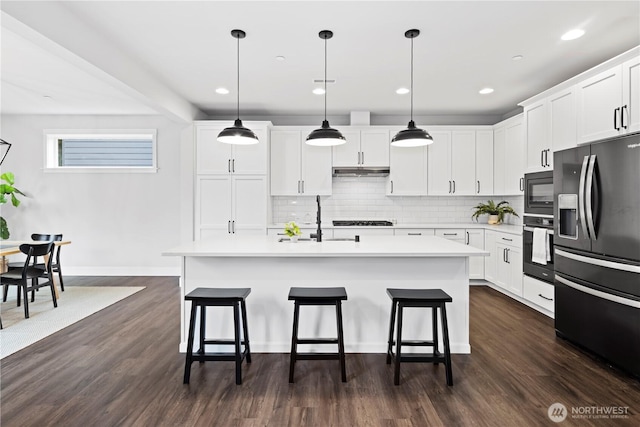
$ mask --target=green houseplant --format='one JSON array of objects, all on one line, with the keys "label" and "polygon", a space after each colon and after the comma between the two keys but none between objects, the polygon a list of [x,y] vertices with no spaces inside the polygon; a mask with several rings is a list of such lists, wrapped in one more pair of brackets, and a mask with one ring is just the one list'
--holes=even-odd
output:
[{"label": "green houseplant", "polygon": [[300,229],[298,225],[297,225],[295,221],[293,221],[285,223],[284,230],[285,234],[293,241],[297,241],[298,237],[302,234]]},{"label": "green houseplant", "polygon": [[475,210],[472,216],[477,222],[480,215],[486,214],[490,216],[488,222],[490,224],[498,224],[503,222],[505,214],[511,214],[517,217],[519,217],[515,210],[511,207],[507,201],[502,201],[497,204],[492,200],[488,200],[488,203],[480,203],[474,208]]},{"label": "green houseplant", "polygon": [[[26,197],[26,195],[14,186],[15,180],[14,174],[10,172],[7,172],[0,175],[0,180],[4,181],[0,185],[0,204],[5,204],[10,200],[12,205],[17,208],[20,204],[20,200],[16,197],[16,193]],[[0,215],[0,239],[8,239],[10,236],[6,220]]]}]

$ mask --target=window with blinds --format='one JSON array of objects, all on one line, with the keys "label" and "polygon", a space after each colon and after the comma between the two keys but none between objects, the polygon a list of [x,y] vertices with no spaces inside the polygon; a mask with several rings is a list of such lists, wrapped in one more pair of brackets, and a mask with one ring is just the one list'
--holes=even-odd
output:
[{"label": "window with blinds", "polygon": [[156,130],[96,131],[89,133],[88,131],[77,131],[45,131],[47,149],[46,162],[46,170],[53,170],[68,171],[81,170],[88,171],[92,170],[103,171],[111,169],[115,171],[122,169],[144,171],[156,171]]}]

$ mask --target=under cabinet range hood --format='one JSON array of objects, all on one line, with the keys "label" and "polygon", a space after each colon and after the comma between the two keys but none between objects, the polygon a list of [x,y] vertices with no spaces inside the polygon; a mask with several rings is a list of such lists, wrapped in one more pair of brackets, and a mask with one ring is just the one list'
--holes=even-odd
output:
[{"label": "under cabinet range hood", "polygon": [[390,167],[332,167],[332,176],[335,177],[385,177],[389,175],[390,171]]}]

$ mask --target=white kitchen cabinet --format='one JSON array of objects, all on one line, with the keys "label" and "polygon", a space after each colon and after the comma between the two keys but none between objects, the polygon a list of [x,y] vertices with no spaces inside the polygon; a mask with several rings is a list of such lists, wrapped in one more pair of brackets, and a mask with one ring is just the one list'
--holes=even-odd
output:
[{"label": "white kitchen cabinet", "polygon": [[543,282],[534,278],[525,275],[523,278],[523,298],[536,305],[542,308],[551,314],[554,314],[554,301],[555,293],[554,284]]},{"label": "white kitchen cabinet", "polygon": [[394,232],[393,228],[389,227],[380,226],[376,227],[337,227],[333,229],[333,238],[353,238],[357,235],[360,236],[393,236]]},{"label": "white kitchen cabinet", "polygon": [[640,59],[636,57],[621,64],[604,71],[577,84],[577,144],[587,143],[636,131],[640,129],[640,113],[639,109],[640,89]]},{"label": "white kitchen cabinet", "polygon": [[[575,147],[577,144],[576,103],[575,88],[573,86],[550,95],[547,99],[548,126],[550,146],[553,152]],[[549,155],[549,163],[553,164],[553,156]]]},{"label": "white kitchen cabinet", "polygon": [[390,149],[390,172],[386,191],[386,195],[391,196],[404,196],[406,195],[419,196],[427,194],[427,166],[428,152],[427,147],[392,147]]},{"label": "white kitchen cabinet", "polygon": [[196,121],[195,126],[196,150],[196,174],[267,174],[268,123],[264,122],[244,122],[245,126],[249,127],[258,137],[260,143],[251,145],[234,145],[222,143],[216,140],[218,135],[224,128],[231,126],[233,122],[222,122]]},{"label": "white kitchen cabinet", "polygon": [[270,138],[271,146],[270,156],[271,196],[321,195],[331,195],[332,191],[331,158],[331,147],[322,147],[308,145],[304,142],[308,133],[314,129],[309,128],[292,130],[272,129]]},{"label": "white kitchen cabinet", "polygon": [[496,232],[492,230],[485,230],[485,240],[484,242],[485,246],[485,250],[489,252],[489,256],[484,257],[485,276],[484,279],[495,284],[496,281],[497,251],[496,242]]},{"label": "white kitchen cabinet", "polygon": [[[484,250],[485,238],[485,233],[483,229],[466,229],[465,232],[466,235],[465,244],[479,249]],[[485,279],[484,257],[474,256],[469,258],[469,279]]]},{"label": "white kitchen cabinet", "polygon": [[372,127],[365,129],[354,129],[352,128],[340,129],[347,141],[346,143],[341,145],[332,147],[333,155],[333,167],[356,167],[360,166],[383,167],[389,167],[389,155],[390,141],[389,130],[385,128],[379,128]]},{"label": "white kitchen cabinet", "polygon": [[431,228],[396,228],[394,231],[394,235],[399,236],[414,236],[418,237],[427,236],[435,236],[435,229]]},{"label": "white kitchen cabinet", "polygon": [[195,222],[196,226],[195,235],[196,240],[201,240],[234,234],[266,234],[267,202],[267,179],[265,175],[198,175],[196,186]]},{"label": "white kitchen cabinet", "polygon": [[527,172],[535,172],[547,170],[551,170],[553,155],[548,132],[548,115],[547,110],[548,104],[546,98],[536,103],[524,107],[524,117],[526,140],[526,168]]},{"label": "white kitchen cabinet", "polygon": [[522,119],[522,115],[518,115],[495,125],[494,130],[494,194],[499,195],[523,195],[524,187],[525,151],[525,143]]},{"label": "white kitchen cabinet", "polygon": [[451,175],[451,131],[440,131],[434,130],[429,132],[432,137],[434,142],[427,147],[428,155],[427,179],[429,195],[450,195],[452,190]]},{"label": "white kitchen cabinet", "polygon": [[500,287],[521,298],[523,294],[522,252],[522,237],[505,233],[497,233],[496,238],[496,259],[495,284]]},{"label": "white kitchen cabinet", "polygon": [[476,134],[475,130],[465,130],[463,131],[452,131],[451,136],[451,169],[452,191],[452,195],[472,195],[477,193],[477,188],[475,175],[476,157]]},{"label": "white kitchen cabinet", "polygon": [[475,161],[476,183],[476,190],[475,194],[480,195],[494,195],[494,148],[493,131],[489,130],[483,130],[481,131],[476,131],[476,157]]}]

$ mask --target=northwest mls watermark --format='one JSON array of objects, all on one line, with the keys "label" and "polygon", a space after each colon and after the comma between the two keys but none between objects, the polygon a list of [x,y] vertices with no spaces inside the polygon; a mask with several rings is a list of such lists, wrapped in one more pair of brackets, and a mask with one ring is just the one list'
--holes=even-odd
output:
[{"label": "northwest mls watermark", "polygon": [[549,418],[558,424],[568,418],[575,419],[629,419],[629,406],[578,406],[572,407],[569,411],[566,406],[561,403],[556,402],[549,406],[547,413]]}]

